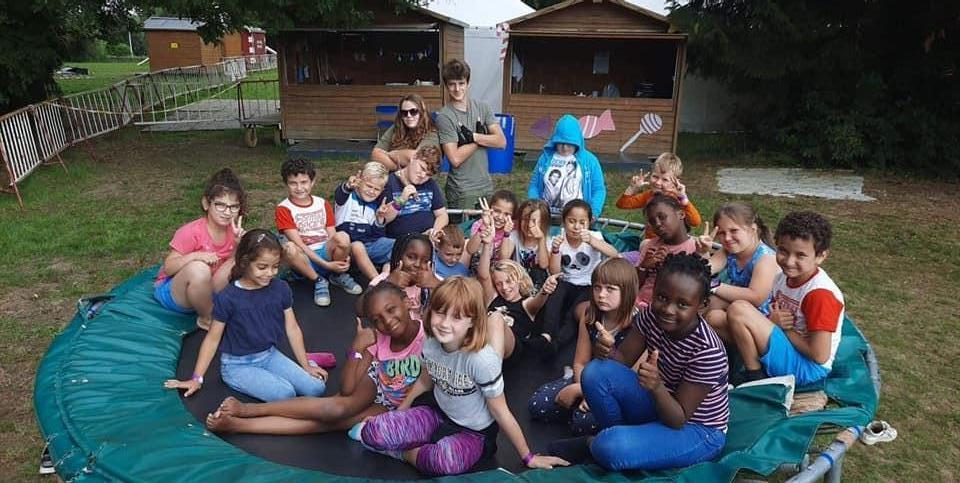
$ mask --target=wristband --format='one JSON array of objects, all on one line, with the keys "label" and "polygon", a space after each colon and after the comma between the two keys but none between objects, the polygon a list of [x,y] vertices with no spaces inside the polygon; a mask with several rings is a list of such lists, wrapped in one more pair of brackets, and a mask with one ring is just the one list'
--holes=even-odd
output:
[{"label": "wristband", "polygon": [[396,200],[394,200],[391,204],[394,210],[399,211],[402,209],[403,204],[400,203]]},{"label": "wristband", "polygon": [[532,460],[536,455],[531,451],[530,451],[522,458],[522,462],[523,462],[525,466],[529,466],[529,465]]},{"label": "wristband", "polygon": [[199,374],[194,373],[191,378],[192,381],[196,381],[197,382],[201,385],[204,383],[204,379],[202,375],[197,375]]},{"label": "wristband", "polygon": [[688,200],[689,201],[687,196],[684,194],[682,194],[677,197],[677,200],[683,205],[687,204]]},{"label": "wristband", "polygon": [[715,294],[719,288],[721,284],[719,277],[713,277],[712,279],[711,277],[710,288],[710,292],[711,294]]},{"label": "wristband", "polygon": [[364,356],[359,352],[352,350],[348,349],[345,354],[347,359],[361,360]]},{"label": "wristband", "polygon": [[554,255],[560,254],[560,250],[558,249],[551,249],[551,253]]}]

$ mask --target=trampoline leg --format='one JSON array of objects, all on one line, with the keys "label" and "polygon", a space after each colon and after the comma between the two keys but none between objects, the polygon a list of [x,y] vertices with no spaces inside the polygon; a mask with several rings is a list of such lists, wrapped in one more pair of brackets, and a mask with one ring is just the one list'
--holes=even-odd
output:
[{"label": "trampoline leg", "polygon": [[841,483],[842,479],[842,471],[843,467],[844,455],[842,455],[838,458],[837,458],[832,467],[828,470],[824,476],[824,483]]}]

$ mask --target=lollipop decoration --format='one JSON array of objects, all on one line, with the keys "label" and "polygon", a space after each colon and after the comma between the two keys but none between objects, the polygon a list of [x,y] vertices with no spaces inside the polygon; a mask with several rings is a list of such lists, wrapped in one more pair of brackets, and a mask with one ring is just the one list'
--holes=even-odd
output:
[{"label": "lollipop decoration", "polygon": [[646,113],[641,119],[641,128],[620,148],[620,152],[622,153],[637,140],[640,135],[645,134],[654,134],[660,131],[663,125],[662,119],[660,115],[652,113]]}]

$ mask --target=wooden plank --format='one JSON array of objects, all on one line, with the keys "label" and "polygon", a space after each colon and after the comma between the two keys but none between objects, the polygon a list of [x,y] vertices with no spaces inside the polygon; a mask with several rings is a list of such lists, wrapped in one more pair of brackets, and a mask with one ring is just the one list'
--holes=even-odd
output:
[{"label": "wooden plank", "polygon": [[659,32],[666,33],[669,28],[669,24],[638,13],[617,5],[606,2],[601,3],[583,2],[511,25],[511,34],[535,31],[560,31],[593,32],[619,31],[632,32]]}]

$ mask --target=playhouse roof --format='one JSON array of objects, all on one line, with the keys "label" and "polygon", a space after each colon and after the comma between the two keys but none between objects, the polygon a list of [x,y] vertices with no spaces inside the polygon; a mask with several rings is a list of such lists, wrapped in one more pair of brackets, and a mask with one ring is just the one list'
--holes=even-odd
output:
[{"label": "playhouse roof", "polygon": [[486,27],[493,26],[513,18],[536,11],[521,0],[486,0],[482,1],[470,0],[429,0],[425,7],[428,10],[438,14],[457,19],[472,27]]},{"label": "playhouse roof", "polygon": [[[143,29],[147,31],[155,30],[178,31],[195,31],[205,23],[199,22],[190,19],[186,19],[174,17],[154,17],[147,18],[144,22]],[[243,30],[250,33],[265,33],[265,30],[256,27],[244,26]]]},{"label": "playhouse roof", "polygon": [[[608,3],[613,4],[654,20],[665,24],[669,24],[669,20],[662,14],[640,5],[639,3],[648,4],[653,7],[657,2],[654,0],[646,0],[642,2],[636,2],[625,0],[602,0]],[[555,12],[589,0],[567,0],[548,7],[543,8],[519,17],[508,20],[511,26]]]}]

